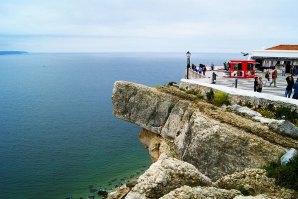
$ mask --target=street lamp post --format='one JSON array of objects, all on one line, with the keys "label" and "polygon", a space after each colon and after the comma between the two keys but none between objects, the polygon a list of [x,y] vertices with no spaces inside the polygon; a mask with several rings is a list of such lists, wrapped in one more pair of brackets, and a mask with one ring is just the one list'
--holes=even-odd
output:
[{"label": "street lamp post", "polygon": [[187,66],[186,75],[186,79],[189,79],[189,74],[190,62],[190,58],[191,54],[189,51],[186,53],[187,59]]}]

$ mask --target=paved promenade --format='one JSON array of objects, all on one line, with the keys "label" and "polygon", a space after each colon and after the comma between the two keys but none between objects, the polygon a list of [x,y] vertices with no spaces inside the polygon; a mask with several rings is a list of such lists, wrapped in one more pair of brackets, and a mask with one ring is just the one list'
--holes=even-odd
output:
[{"label": "paved promenade", "polygon": [[[262,93],[273,94],[271,95],[280,96],[284,96],[286,85],[287,87],[287,85],[286,79],[287,75],[282,77],[280,73],[278,73],[276,88],[273,84],[269,87],[269,83],[266,83],[267,81],[265,77],[265,73],[259,72],[257,72],[257,76],[261,76],[263,77],[264,87],[263,85]],[[235,87],[235,78],[229,78],[224,70],[219,70],[214,72],[218,75],[217,76],[216,85],[223,85],[229,87]],[[254,83],[254,79],[252,78],[238,78],[238,82],[237,87],[239,89],[253,91]],[[191,78],[197,81],[208,83],[211,83],[211,79],[212,73],[214,71],[207,71],[206,73],[206,77],[197,78],[199,77]],[[294,80],[296,81],[297,77],[294,76]],[[191,71],[191,75],[194,76],[192,72]],[[272,80],[270,76],[270,81]]]}]

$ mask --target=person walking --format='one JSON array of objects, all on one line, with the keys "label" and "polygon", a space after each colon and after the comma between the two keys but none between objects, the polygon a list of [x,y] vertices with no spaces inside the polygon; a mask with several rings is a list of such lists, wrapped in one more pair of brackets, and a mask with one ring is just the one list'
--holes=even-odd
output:
[{"label": "person walking", "polygon": [[205,77],[206,70],[206,66],[204,65],[202,66],[203,70],[203,76]]},{"label": "person walking", "polygon": [[292,93],[292,89],[294,84],[294,80],[292,76],[293,75],[289,75],[286,79],[287,83],[287,86],[285,92],[285,97],[286,97],[290,98]]},{"label": "person walking", "polygon": [[275,88],[276,86],[277,72],[276,68],[272,73],[272,82],[270,83],[270,87],[273,82],[274,86]]},{"label": "person walking", "polygon": [[293,97],[291,98],[296,99],[298,99],[298,77],[293,87],[294,91]]},{"label": "person walking", "polygon": [[259,83],[258,87],[257,92],[262,92],[263,84],[262,78],[261,75],[258,79],[258,85]]},{"label": "person walking", "polygon": [[256,92],[259,88],[259,83],[258,78],[256,75],[254,82],[254,92]]}]

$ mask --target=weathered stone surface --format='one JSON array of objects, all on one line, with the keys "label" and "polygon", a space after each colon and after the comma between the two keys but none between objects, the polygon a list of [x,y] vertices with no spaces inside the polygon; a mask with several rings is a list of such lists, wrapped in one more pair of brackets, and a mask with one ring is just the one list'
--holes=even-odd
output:
[{"label": "weathered stone surface", "polygon": [[[260,167],[276,159],[285,152],[285,148],[275,143],[271,143],[263,139],[273,140],[279,143],[283,143],[287,146],[296,142],[291,140],[276,136],[269,128],[259,123],[237,115],[233,113],[225,112],[221,109],[205,103],[196,104],[190,101],[182,100],[178,97],[158,91],[156,89],[124,81],[115,83],[113,91],[113,96],[114,114],[118,117],[137,124],[147,130],[160,135],[164,138],[174,142],[175,151],[178,155],[178,158],[195,165],[202,173],[215,180],[227,174],[231,174],[237,171],[241,171],[247,168],[255,168]],[[263,135],[262,138],[251,133]]]},{"label": "weathered stone surface", "polygon": [[151,132],[143,128],[139,134],[139,139],[144,146],[148,148],[149,154],[153,162],[156,162],[161,154],[163,154],[167,156],[168,157],[175,157],[177,156],[173,148],[173,143],[170,142],[164,139],[159,135]]},{"label": "weathered stone surface", "polygon": [[159,92],[156,89],[137,84],[132,83],[123,81],[117,81],[114,85],[113,93],[112,98],[114,109],[113,114],[120,118],[139,125],[140,126],[155,133],[160,134],[163,126],[164,126],[171,111],[174,107],[177,102],[178,102],[177,98],[170,95]]},{"label": "weathered stone surface", "polygon": [[109,194],[107,198],[108,199],[124,199],[126,195],[127,195],[130,190],[128,187],[125,187],[117,189],[115,192]]},{"label": "weathered stone surface", "polygon": [[279,197],[285,199],[289,199],[293,198],[293,193],[295,193],[291,190],[285,189],[275,185],[275,180],[272,178],[268,178],[266,175],[266,171],[262,169],[245,169],[245,170],[241,172],[237,172],[231,175],[224,176],[215,183],[218,187],[225,189],[239,189],[243,188],[248,191],[250,195],[267,194],[265,195]]},{"label": "weathered stone surface", "polygon": [[183,186],[179,188],[174,190],[160,198],[161,199],[210,199],[232,199],[236,196],[238,195],[242,195],[240,191],[236,190],[229,190],[221,189],[213,187],[195,187]]},{"label": "weathered stone surface", "polygon": [[181,187],[176,189],[167,194],[160,198],[161,199],[208,199],[205,196],[200,193],[201,192],[196,191],[196,188],[194,188],[187,186],[183,186]]},{"label": "weathered stone surface", "polygon": [[143,145],[147,148],[148,148],[149,154],[151,158],[152,161],[155,162],[157,161],[160,155],[160,150],[159,152],[160,145],[162,141],[162,137],[159,135],[151,132],[145,129],[141,129],[143,130],[138,134],[139,139]]},{"label": "weathered stone surface", "polygon": [[274,160],[278,159],[279,155],[283,153],[285,149],[279,146],[277,146],[254,135],[247,133],[243,130],[207,117],[197,110],[192,116],[190,120],[191,126],[189,131],[185,135],[181,135],[176,138],[175,143],[177,147],[182,146],[182,148],[178,148],[178,152],[183,152],[181,159],[194,165],[203,173],[214,180],[218,179],[219,177],[249,168],[254,168],[261,167]]},{"label": "weathered stone surface", "polygon": [[232,105],[227,107],[234,111],[250,116],[250,117],[259,116],[261,117],[262,116],[261,114],[257,112],[252,110],[249,108],[245,106],[241,106],[237,104]]},{"label": "weathered stone surface", "polygon": [[192,165],[188,163],[178,160],[174,158],[169,158],[161,156],[159,160],[151,165],[149,169],[142,175],[138,178],[138,184],[133,187],[131,191],[126,197],[126,199],[143,199],[148,198],[152,199],[161,197],[171,191],[175,189],[184,185],[194,186],[201,185],[206,185],[208,186],[212,184],[211,180],[207,177],[202,174]]},{"label": "weathered stone surface", "polygon": [[237,196],[233,199],[283,199],[281,198],[275,197],[271,197],[264,195],[260,195],[256,196]]}]

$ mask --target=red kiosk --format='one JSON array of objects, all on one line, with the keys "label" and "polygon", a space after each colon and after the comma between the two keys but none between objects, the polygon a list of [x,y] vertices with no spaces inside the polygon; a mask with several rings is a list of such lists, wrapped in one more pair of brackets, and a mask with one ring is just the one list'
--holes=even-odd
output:
[{"label": "red kiosk", "polygon": [[254,60],[231,60],[229,65],[230,69],[230,77],[233,78],[254,78],[255,76],[255,65],[259,63]]}]

